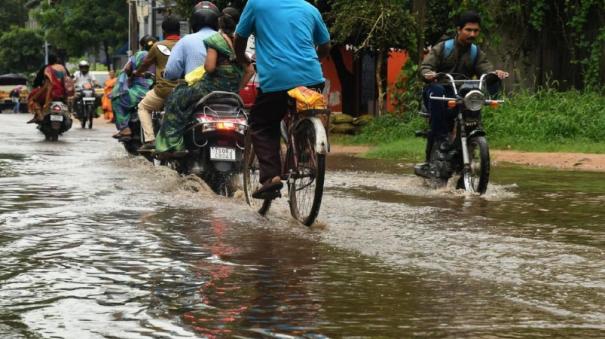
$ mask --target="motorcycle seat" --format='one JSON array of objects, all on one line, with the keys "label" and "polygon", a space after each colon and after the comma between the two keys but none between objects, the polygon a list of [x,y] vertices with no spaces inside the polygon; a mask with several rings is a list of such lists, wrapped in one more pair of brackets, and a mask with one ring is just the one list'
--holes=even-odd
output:
[{"label": "motorcycle seat", "polygon": [[215,113],[222,115],[235,115],[239,114],[244,105],[242,100],[240,96],[236,93],[216,91],[207,95],[198,101],[196,105],[196,110],[202,111],[206,108],[208,108]]}]

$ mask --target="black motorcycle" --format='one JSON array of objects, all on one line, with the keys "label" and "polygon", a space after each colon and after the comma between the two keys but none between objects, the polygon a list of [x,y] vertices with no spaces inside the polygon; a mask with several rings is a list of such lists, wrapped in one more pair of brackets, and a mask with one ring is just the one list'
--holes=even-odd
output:
[{"label": "black motorcycle", "polygon": [[[426,151],[427,163],[415,167],[415,174],[427,179],[435,186],[441,187],[446,185],[449,179],[455,174],[460,176],[456,187],[473,193],[484,194],[488,186],[490,171],[490,159],[488,143],[481,119],[481,109],[487,105],[496,107],[504,101],[493,98],[497,95],[501,80],[494,74],[485,74],[478,80],[471,80],[462,75],[455,74],[439,73],[436,80],[446,86],[450,86],[453,95],[449,97],[430,96],[429,100],[445,101],[449,109],[453,110],[456,116],[448,142],[442,143],[436,140],[432,140],[430,130],[416,132],[416,136],[428,138]],[[430,121],[430,115],[425,105],[419,114],[425,117]]]},{"label": "black motorcycle", "polygon": [[183,174],[194,174],[199,176],[218,194],[229,197],[233,195],[240,185],[243,164],[244,136],[248,126],[243,101],[237,93],[215,91],[202,98],[196,105],[192,119],[185,132],[184,139],[187,151],[178,158],[169,160],[169,165]]},{"label": "black motorcycle", "polygon": [[55,101],[51,103],[49,111],[45,112],[43,119],[37,123],[37,127],[45,136],[45,140],[50,141],[57,141],[59,136],[70,129],[72,125],[72,119],[67,105],[60,101]]},{"label": "black motorcycle", "polygon": [[94,117],[95,117],[97,105],[97,99],[95,94],[94,87],[90,84],[86,84],[86,86],[78,89],[77,95],[77,99],[75,103],[76,107],[77,116],[80,121],[82,128],[85,128],[88,122],[88,128],[92,129]]}]

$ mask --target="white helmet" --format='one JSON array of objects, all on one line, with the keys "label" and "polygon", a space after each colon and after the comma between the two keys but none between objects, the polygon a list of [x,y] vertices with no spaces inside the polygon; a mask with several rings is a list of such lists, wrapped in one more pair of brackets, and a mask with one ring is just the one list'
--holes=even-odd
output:
[{"label": "white helmet", "polygon": [[88,61],[84,60],[81,60],[78,65],[80,67],[90,67],[90,63],[89,65]]}]

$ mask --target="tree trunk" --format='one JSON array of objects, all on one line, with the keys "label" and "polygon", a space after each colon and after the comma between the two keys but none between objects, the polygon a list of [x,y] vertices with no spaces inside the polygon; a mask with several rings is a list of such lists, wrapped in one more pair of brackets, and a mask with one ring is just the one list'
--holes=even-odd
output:
[{"label": "tree trunk", "polygon": [[103,43],[103,47],[106,59],[105,65],[106,65],[108,72],[111,68],[111,61],[109,51],[109,47],[107,42],[105,40]]},{"label": "tree trunk", "polygon": [[383,75],[384,61],[384,51],[379,51],[376,56],[376,68],[375,72],[377,89],[378,93],[376,115],[378,116],[382,116],[384,112],[385,108],[385,92]]},{"label": "tree trunk", "polygon": [[416,14],[418,35],[417,55],[412,55],[412,57],[417,59],[419,64],[421,63],[424,56],[424,48],[425,46],[424,35],[426,23],[426,11],[427,5],[425,0],[413,0],[413,10]]},{"label": "tree trunk", "polygon": [[343,113],[351,115],[353,114],[354,94],[354,79],[353,74],[346,68],[340,46],[336,45],[330,50],[330,55],[335,65],[336,69],[341,85],[342,94],[341,96]]}]

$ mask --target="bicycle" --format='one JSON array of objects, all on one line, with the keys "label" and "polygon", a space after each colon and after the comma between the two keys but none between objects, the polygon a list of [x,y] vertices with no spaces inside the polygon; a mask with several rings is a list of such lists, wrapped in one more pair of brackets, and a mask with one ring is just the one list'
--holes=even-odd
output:
[{"label": "bicycle", "polygon": [[[297,111],[295,101],[291,100],[288,112],[281,125],[282,137],[282,166],[281,177],[287,184],[290,214],[300,222],[307,226],[312,225],[318,216],[323,195],[326,160],[326,156],[330,148],[326,129],[328,125],[330,112],[328,109],[312,109]],[[260,186],[258,160],[253,148],[250,128],[248,129],[245,136],[244,164],[243,175],[244,191],[247,203],[258,211],[261,215],[265,215],[271,206],[272,200],[260,200],[252,198],[252,193]]]}]

